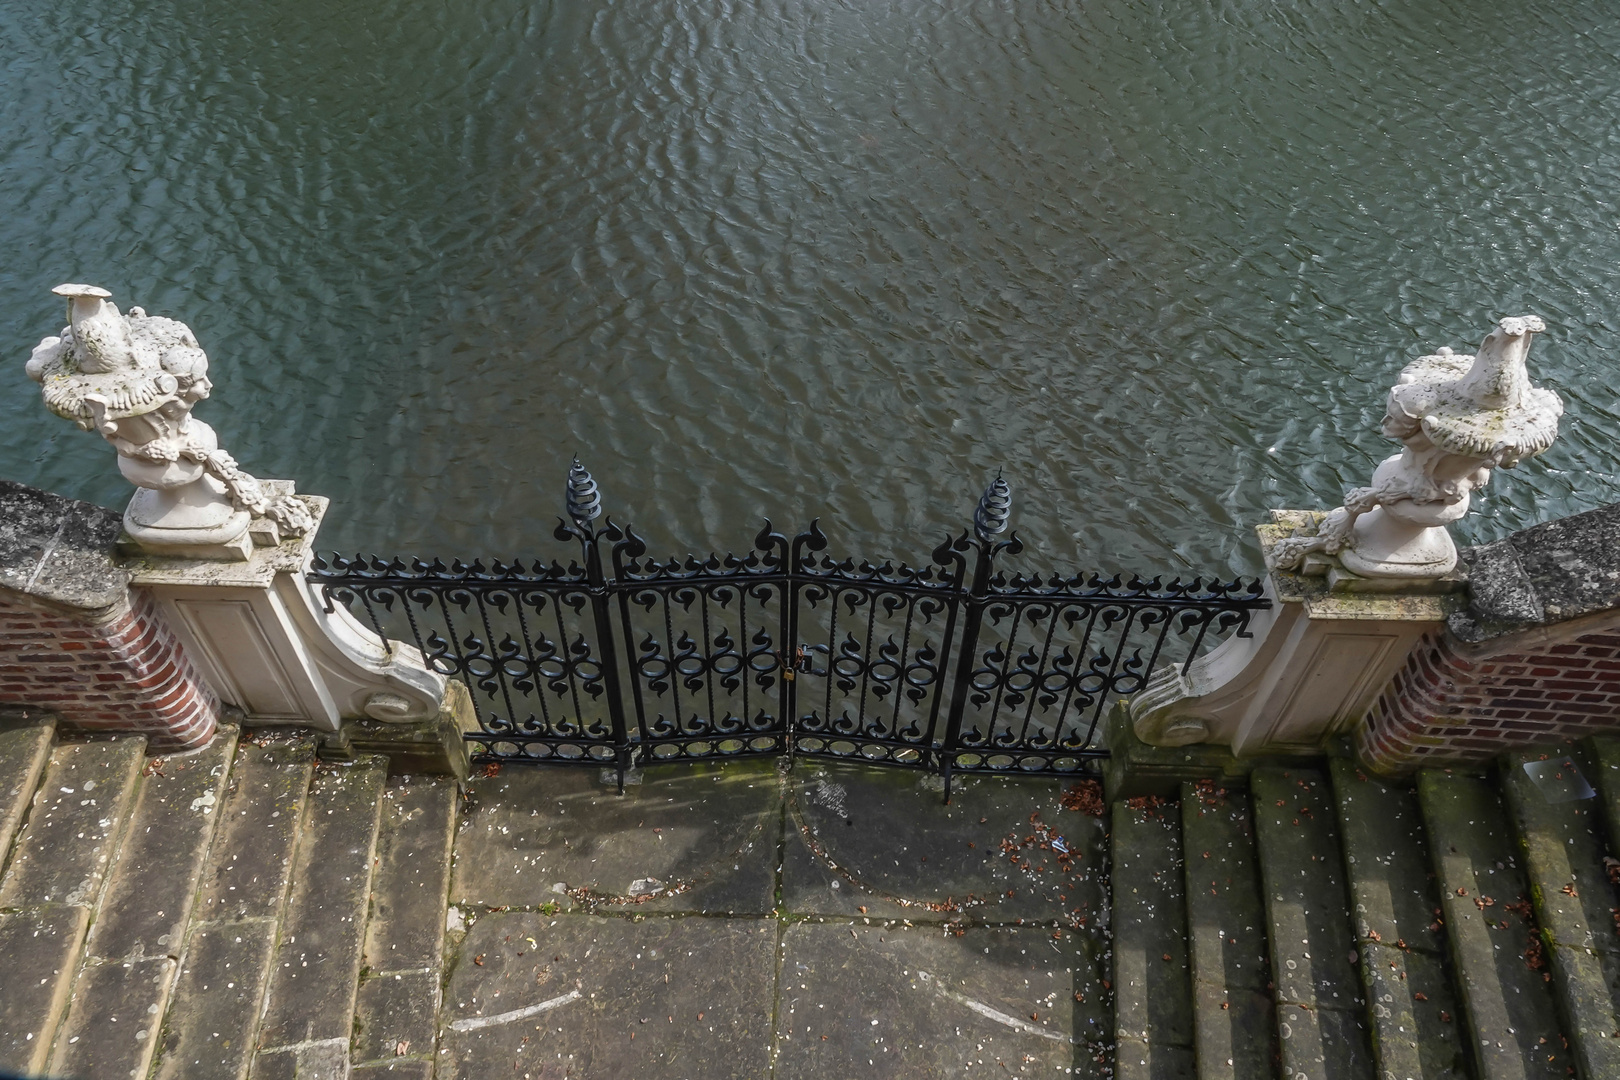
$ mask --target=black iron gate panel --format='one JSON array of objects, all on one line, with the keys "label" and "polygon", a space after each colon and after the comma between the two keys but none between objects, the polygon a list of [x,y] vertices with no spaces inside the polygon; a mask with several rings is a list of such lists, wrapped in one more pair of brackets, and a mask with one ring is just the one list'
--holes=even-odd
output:
[{"label": "black iron gate panel", "polygon": [[997,557],[1023,551],[1017,536],[1005,539],[1011,491],[999,476],[981,497],[971,530],[940,544],[923,567],[833,558],[817,524],[789,539],[766,523],[746,555],[651,559],[634,531],[604,522],[595,482],[575,461],[557,539],[577,543],[580,557],[567,564],[319,558],[309,574],[330,606],[339,602],[381,636],[413,644],[431,670],[467,684],[481,730],[468,736],[480,760],[610,765],[622,774],[635,763],[783,753],[870,761],[953,772],[1075,773],[1108,752],[1095,741],[1106,704],[1139,691],[1157,666],[1186,665],[1221,639],[1246,632],[1253,611],[1268,606],[1259,582],[1011,575],[996,568]]}]

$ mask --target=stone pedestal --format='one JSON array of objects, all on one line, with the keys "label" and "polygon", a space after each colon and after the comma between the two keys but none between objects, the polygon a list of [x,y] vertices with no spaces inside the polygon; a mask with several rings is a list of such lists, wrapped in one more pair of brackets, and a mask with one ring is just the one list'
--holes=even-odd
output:
[{"label": "stone pedestal", "polygon": [[[1272,608],[1256,615],[1247,638],[1232,638],[1198,660],[1183,674],[1179,666],[1160,669],[1130,705],[1133,731],[1145,743],[1162,747],[1209,743],[1228,746],[1236,756],[1309,753],[1352,728],[1373,706],[1382,690],[1423,637],[1440,629],[1446,616],[1463,604],[1460,577],[1415,583],[1406,592],[1392,579],[1369,581],[1341,570],[1323,577],[1275,570],[1267,579]],[[1277,511],[1272,523],[1256,529],[1266,550],[1318,516],[1303,511]]]},{"label": "stone pedestal", "polygon": [[313,496],[295,496],[307,506],[315,524],[301,536],[259,535],[247,561],[231,562],[149,556],[131,560],[133,588],[151,598],[222,701],[241,710],[247,724],[297,724],[336,734],[348,718],[407,724],[436,721],[445,698],[445,680],[425,667],[417,649],[383,639],[353,619],[341,606],[329,612],[308,586],[305,576],[313,554],[314,539],[328,500]]}]

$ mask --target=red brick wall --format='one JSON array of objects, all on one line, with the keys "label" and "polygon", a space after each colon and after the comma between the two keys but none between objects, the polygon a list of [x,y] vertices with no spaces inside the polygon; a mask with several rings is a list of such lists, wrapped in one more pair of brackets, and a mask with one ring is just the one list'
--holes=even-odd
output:
[{"label": "red brick wall", "polygon": [[1514,748],[1620,729],[1620,621],[1611,616],[1597,624],[1583,618],[1560,634],[1556,625],[1530,636],[1517,636],[1469,647],[1446,634],[1434,636],[1415,648],[1357,734],[1358,751],[1365,763],[1382,772],[1399,772],[1427,764],[1485,759]]},{"label": "red brick wall", "polygon": [[146,596],[132,592],[132,608],[98,617],[63,613],[10,590],[0,590],[0,703],[36,707],[56,715],[64,726],[78,729],[147,735],[152,749],[169,753],[205,745],[215,732],[220,705],[212,690],[195,674],[180,646]]}]

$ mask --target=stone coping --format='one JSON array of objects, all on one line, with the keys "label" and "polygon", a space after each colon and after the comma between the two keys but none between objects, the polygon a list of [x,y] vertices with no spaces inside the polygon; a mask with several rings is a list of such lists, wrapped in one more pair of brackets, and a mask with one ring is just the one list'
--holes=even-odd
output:
[{"label": "stone coping", "polygon": [[50,604],[83,612],[102,612],[124,603],[130,574],[112,555],[123,525],[117,512],[7,480],[0,480],[0,585]]},{"label": "stone coping", "polygon": [[1460,554],[1470,579],[1470,600],[1466,610],[1455,612],[1447,622],[1453,634],[1465,642],[1480,642],[1531,628],[1559,623],[1612,609],[1620,604],[1620,502],[1528,528],[1493,543],[1463,550]]}]

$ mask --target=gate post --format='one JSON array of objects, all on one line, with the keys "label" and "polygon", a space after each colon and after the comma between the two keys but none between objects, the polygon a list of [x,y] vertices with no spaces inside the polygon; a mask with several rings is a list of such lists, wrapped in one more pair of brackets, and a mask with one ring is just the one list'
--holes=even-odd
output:
[{"label": "gate post", "polygon": [[[601,513],[601,501],[597,484],[576,456],[571,465],[565,491],[565,505],[573,526],[561,523],[557,531],[559,539],[566,539],[571,535],[580,540],[586,564],[587,582],[596,634],[602,657],[604,689],[612,728],[619,795],[623,795],[632,750],[625,719],[614,631],[611,618],[607,584],[599,547],[600,535],[591,524]],[[609,531],[616,531],[610,522]]]},{"label": "gate post", "polygon": [[971,684],[974,661],[985,607],[989,598],[995,556],[1004,550],[1021,551],[1023,546],[1015,534],[1007,542],[994,539],[1007,529],[1011,508],[1011,488],[999,473],[981,496],[974,514],[974,541],[961,537],[953,545],[958,552],[974,546],[977,553],[971,584],[965,601],[966,616],[958,654],[945,739],[939,751],[945,804],[950,802],[954,754],[959,745],[961,728]]}]

